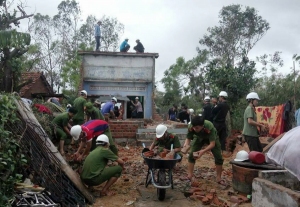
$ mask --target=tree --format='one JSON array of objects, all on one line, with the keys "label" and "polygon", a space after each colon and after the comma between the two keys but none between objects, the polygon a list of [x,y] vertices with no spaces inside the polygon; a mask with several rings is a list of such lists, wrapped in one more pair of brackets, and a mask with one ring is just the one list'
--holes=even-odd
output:
[{"label": "tree", "polygon": [[78,31],[79,37],[80,45],[86,48],[86,50],[93,50],[95,47],[95,37],[94,33],[95,29],[94,28],[97,21],[96,17],[92,15],[89,15],[87,18],[85,23],[79,28],[79,33]]},{"label": "tree", "polygon": [[241,5],[230,5],[222,8],[219,15],[220,20],[219,23],[220,25],[208,29],[209,34],[205,34],[203,38],[199,40],[200,45],[207,47],[212,57],[219,58],[223,63],[223,65],[229,65],[233,67],[236,63],[240,62],[245,58],[246,58],[249,52],[255,45],[266,33],[270,27],[268,22],[262,18],[254,8],[247,7],[243,11]]},{"label": "tree", "polygon": [[[120,36],[123,34],[124,30],[124,25],[117,20],[117,18],[116,18],[104,16],[101,19],[102,24],[101,27],[101,50],[106,51],[115,51],[119,48],[119,44]],[[95,47],[94,27],[97,22],[97,18],[93,15],[89,15],[87,18],[85,23],[80,27],[79,31],[79,35],[82,46],[86,45],[86,48],[94,49]]]},{"label": "tree", "polygon": [[257,71],[255,67],[255,61],[249,61],[245,60],[238,65],[234,67],[230,65],[222,66],[224,65],[217,60],[219,59],[216,59],[210,63],[208,67],[207,74],[208,80],[212,85],[216,86],[219,90],[217,93],[221,90],[227,91],[229,95],[228,99],[232,107],[234,108],[240,98],[244,97],[250,90],[254,88],[257,82],[257,78],[255,78],[255,74]]},{"label": "tree", "polygon": [[29,60],[39,59],[35,63],[35,68],[40,71],[44,71],[44,73],[50,84],[50,85],[54,91],[56,83],[59,82],[59,69],[62,63],[62,57],[60,43],[59,36],[55,35],[55,29],[54,25],[53,20],[50,16],[46,15],[42,15],[38,12],[34,17],[34,21],[29,25],[29,30],[35,43],[36,50],[36,56],[30,57],[29,56]]},{"label": "tree", "polygon": [[101,34],[101,44],[104,49],[104,51],[111,51],[115,52],[119,47],[119,40],[124,31],[124,25],[117,20],[117,18],[115,18],[103,16],[101,20],[102,21]]},{"label": "tree", "polygon": [[0,83],[0,91],[11,92],[14,90],[14,86],[18,81],[15,77],[21,77],[13,74],[20,72],[16,59],[20,57],[27,52],[30,41],[30,35],[26,33],[17,32],[15,28],[19,26],[20,20],[24,19],[29,18],[34,15],[27,15],[23,8],[22,4],[17,5],[17,10],[15,9],[11,12],[11,1],[4,0],[0,0],[0,74],[1,78]]},{"label": "tree", "polygon": [[[194,95],[198,97],[201,95],[203,99],[209,86],[207,83],[206,75],[205,74],[208,58],[208,52],[205,50],[202,51],[198,51],[198,55],[192,59],[187,61],[182,57],[177,58],[176,63],[172,65],[169,69],[164,72],[164,77],[161,81],[166,89],[167,92],[170,92],[175,89],[182,90],[185,94],[189,94]],[[178,87],[175,86],[178,84]]]}]

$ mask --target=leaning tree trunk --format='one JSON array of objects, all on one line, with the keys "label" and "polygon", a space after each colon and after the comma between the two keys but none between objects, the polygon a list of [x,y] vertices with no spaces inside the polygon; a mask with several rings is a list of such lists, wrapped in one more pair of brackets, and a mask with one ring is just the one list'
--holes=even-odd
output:
[{"label": "leaning tree trunk", "polygon": [[9,48],[5,47],[7,48],[3,48],[3,55],[4,53],[3,62],[3,70],[2,91],[4,91],[8,93],[12,92],[13,88],[13,73],[10,62],[10,52]]}]

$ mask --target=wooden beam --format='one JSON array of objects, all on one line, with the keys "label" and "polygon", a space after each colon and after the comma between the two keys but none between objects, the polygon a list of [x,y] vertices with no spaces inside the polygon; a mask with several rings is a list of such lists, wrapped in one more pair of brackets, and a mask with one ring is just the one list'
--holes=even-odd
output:
[{"label": "wooden beam", "polygon": [[282,134],[277,137],[271,142],[266,146],[263,148],[263,152],[261,153],[267,153],[272,146],[283,137],[285,133]]}]

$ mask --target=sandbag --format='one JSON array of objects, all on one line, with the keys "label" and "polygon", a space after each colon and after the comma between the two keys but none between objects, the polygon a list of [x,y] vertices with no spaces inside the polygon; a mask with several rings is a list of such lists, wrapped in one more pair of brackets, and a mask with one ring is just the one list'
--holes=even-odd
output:
[{"label": "sandbag", "polygon": [[300,180],[300,130],[300,126],[299,126],[292,129],[286,133],[285,134],[281,139],[272,146],[266,155],[266,161],[267,163],[271,163],[279,165],[283,167]]}]

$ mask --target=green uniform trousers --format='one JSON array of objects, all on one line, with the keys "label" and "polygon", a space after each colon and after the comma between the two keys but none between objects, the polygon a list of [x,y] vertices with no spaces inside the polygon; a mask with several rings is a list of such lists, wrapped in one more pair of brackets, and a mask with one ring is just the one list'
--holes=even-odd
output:
[{"label": "green uniform trousers", "polygon": [[90,186],[95,186],[99,185],[113,177],[120,177],[122,172],[122,167],[118,165],[119,166],[114,166],[105,168],[102,172],[102,173],[95,177],[90,179],[82,179],[82,181],[86,184]]},{"label": "green uniform trousers", "polygon": [[[193,152],[200,151],[205,144],[209,144],[209,141],[207,141],[196,139],[192,144],[190,152],[188,159],[188,162],[191,163],[195,163],[195,159],[193,157]],[[219,141],[219,139],[218,138],[215,142],[215,147],[211,149],[211,151],[213,155],[215,160],[215,164],[218,165],[222,165],[224,160],[223,159],[221,149],[221,145]]]}]

